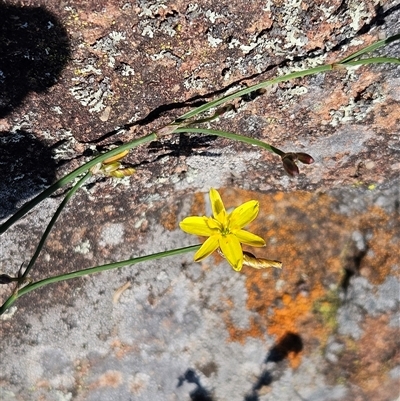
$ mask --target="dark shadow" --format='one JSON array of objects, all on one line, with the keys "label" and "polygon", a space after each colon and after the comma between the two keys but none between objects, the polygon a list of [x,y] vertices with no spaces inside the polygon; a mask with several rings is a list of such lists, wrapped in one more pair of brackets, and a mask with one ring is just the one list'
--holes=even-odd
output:
[{"label": "dark shadow", "polygon": [[273,362],[277,363],[287,358],[289,353],[297,354],[303,350],[303,344],[300,335],[290,332],[286,332],[284,336],[280,338],[278,342],[273,346],[269,352],[265,362]]},{"label": "dark shadow", "polygon": [[20,201],[33,196],[40,191],[45,189],[54,179],[55,163],[50,150],[39,141],[36,138],[33,134],[22,131],[13,133],[5,132],[0,132],[0,218],[4,218],[13,213],[18,209]]},{"label": "dark shadow", "polygon": [[197,386],[196,389],[190,392],[190,399],[193,401],[213,401],[212,395],[208,390],[203,387],[197,374],[193,369],[188,369],[183,375],[179,377],[177,387],[182,386],[185,381],[189,383],[193,383]]},{"label": "dark shadow", "polygon": [[67,33],[55,16],[43,8],[39,7],[18,6],[1,3],[0,8],[0,118],[4,117],[15,108],[20,105],[26,95],[32,91],[38,93],[42,92],[56,83],[57,79],[70,57],[70,47]]},{"label": "dark shadow", "polygon": [[[144,126],[153,122],[167,114],[168,112],[182,109],[195,108],[203,105],[215,98],[225,93],[230,89],[241,84],[244,89],[246,87],[245,82],[250,81],[259,77],[271,70],[283,64],[276,64],[270,66],[260,73],[256,73],[252,75],[241,78],[222,88],[203,95],[197,95],[182,102],[177,102],[160,105],[154,109],[145,117],[136,121],[119,126],[118,128],[105,134],[98,138],[88,141],[82,141],[81,143],[97,144],[102,142],[125,130],[128,130],[135,126]],[[248,102],[253,101],[264,93],[262,90],[257,90],[247,95],[242,97],[243,101]],[[179,122],[178,118],[175,122]]]},{"label": "dark shadow", "polygon": [[366,246],[365,249],[358,249],[355,243],[350,243],[348,251],[344,258],[343,265],[344,273],[341,281],[340,286],[346,294],[350,283],[352,276],[358,276],[360,271],[361,264],[369,249]]},{"label": "dark shadow", "polygon": [[364,25],[356,34],[361,35],[367,33],[374,27],[378,27],[386,24],[386,20],[393,14],[397,11],[400,10],[400,4],[398,4],[392,7],[385,11],[384,12],[383,6],[379,4],[375,6],[376,17],[375,15],[374,19],[373,17],[369,23]]},{"label": "dark shadow", "polygon": [[290,332],[286,332],[270,350],[265,360],[266,367],[256,381],[253,386],[250,393],[245,396],[244,401],[259,401],[258,393],[261,388],[270,385],[275,380],[277,380],[279,373],[279,364],[288,357],[290,353],[297,354],[303,350],[303,343],[301,338],[298,334]]},{"label": "dark shadow", "polygon": [[[392,7],[385,11],[381,5],[377,5],[375,8],[376,16],[368,23],[363,25],[356,34],[352,37],[343,39],[333,47],[331,48],[330,52],[334,52],[339,50],[343,47],[348,44],[356,37],[370,32],[373,28],[381,26],[386,24],[396,11],[400,10],[400,4],[399,4]],[[339,15],[345,11],[348,6],[346,2],[342,2],[339,8],[336,10],[335,15]]]},{"label": "dark shadow", "polygon": [[[282,375],[282,368],[281,363],[292,353],[296,355],[303,350],[303,342],[299,334],[291,332],[286,332],[273,346],[268,353],[264,362],[266,366],[252,387],[251,391],[244,397],[244,401],[259,401],[259,391],[262,387],[270,385],[274,380],[278,380],[280,375]],[[189,368],[184,374],[179,377],[177,387],[182,386],[184,382],[193,383],[198,387],[194,390],[189,393],[191,401],[213,401],[212,393],[201,384],[200,379],[194,370]]]},{"label": "dark shadow", "polygon": [[208,151],[206,149],[210,147],[212,142],[213,142],[219,137],[214,135],[195,136],[191,137],[181,133],[177,142],[175,143],[169,140],[159,141],[154,141],[150,143],[148,148],[149,154],[156,153],[160,151],[168,152],[156,157],[159,159],[167,156],[171,156],[175,157],[197,155],[218,157],[222,154]]},{"label": "dark shadow", "polygon": [[[70,46],[67,32],[52,13],[41,7],[11,5],[1,1],[0,6],[0,119],[4,117],[20,105],[29,92],[42,93],[55,84],[70,57]],[[34,134],[23,131],[9,132],[2,131],[0,137],[0,219],[14,213],[22,201],[33,196],[48,186],[54,180],[56,167],[50,150],[36,138]]]}]

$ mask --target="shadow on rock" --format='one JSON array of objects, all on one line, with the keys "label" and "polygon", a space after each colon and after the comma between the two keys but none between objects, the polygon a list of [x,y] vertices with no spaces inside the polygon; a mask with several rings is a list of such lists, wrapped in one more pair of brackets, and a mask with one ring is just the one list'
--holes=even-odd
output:
[{"label": "shadow on rock", "polygon": [[300,335],[290,332],[286,332],[284,336],[280,338],[278,342],[271,348],[266,359],[266,363],[271,362],[279,362],[287,358],[290,352],[291,353],[297,354],[303,350],[303,345]]},{"label": "shadow on rock", "polygon": [[39,93],[54,85],[62,70],[70,58],[70,47],[67,32],[54,16],[48,11],[40,7],[23,7],[1,3],[0,8],[0,118],[4,117],[20,104],[28,93],[32,91]]},{"label": "shadow on rock", "polygon": [[20,201],[31,197],[48,186],[54,180],[55,163],[50,150],[39,141],[33,134],[22,131],[15,132],[17,133],[0,132],[0,218],[4,218],[13,213],[19,206]]},{"label": "shadow on rock", "polygon": [[[70,45],[67,32],[54,15],[42,7],[12,5],[0,2],[0,118],[3,118],[21,104],[29,92],[41,93],[55,84],[63,69],[70,58]],[[0,132],[0,219],[10,215],[18,208],[20,202],[34,195],[54,180],[55,164],[50,151],[31,133],[20,131],[15,133],[7,132]]]},{"label": "shadow on rock", "polygon": [[265,386],[269,386],[273,381],[278,379],[284,368],[280,363],[286,359],[291,354],[295,355],[299,353],[303,350],[303,343],[301,338],[298,334],[290,332],[286,332],[270,350],[265,360],[266,366],[254,384],[251,391],[244,399],[244,401],[259,401],[259,397],[258,393],[261,388]]},{"label": "shadow on rock", "polygon": [[193,401],[213,401],[211,394],[207,389],[202,386],[200,379],[196,373],[193,369],[188,369],[183,375],[179,377],[178,387],[182,386],[185,381],[189,383],[193,383],[197,386],[194,390],[190,392],[190,399]]}]

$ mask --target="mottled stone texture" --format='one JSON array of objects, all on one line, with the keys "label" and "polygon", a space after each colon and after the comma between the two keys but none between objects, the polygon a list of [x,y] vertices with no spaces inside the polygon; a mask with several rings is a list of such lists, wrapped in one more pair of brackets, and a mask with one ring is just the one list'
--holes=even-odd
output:
[{"label": "mottled stone texture", "polygon": [[[228,208],[250,199],[260,200],[260,213],[250,230],[264,237],[268,247],[250,251],[261,257],[283,260],[283,270],[258,271],[246,268],[236,274],[218,254],[195,264],[191,254],[155,261],[43,288],[20,299],[0,321],[0,400],[230,400],[235,401],[352,400],[397,401],[400,387],[399,299],[400,295],[399,134],[400,66],[385,64],[331,72],[283,83],[234,101],[235,109],[209,125],[263,140],[285,151],[310,152],[316,163],[301,166],[298,178],[288,178],[277,156],[249,146],[211,136],[173,135],[133,150],[125,160],[137,173],[124,179],[94,179],[75,196],[55,226],[31,275],[34,279],[193,244],[199,240],[178,230],[178,221],[189,215],[211,214],[207,192],[211,186],[219,189]],[[195,2],[153,0],[48,1],[0,2],[0,218],[3,222],[25,202],[96,153],[151,132],[199,104],[227,93],[289,72],[334,62],[377,40],[400,32],[400,7],[397,1],[361,0],[279,1],[202,0]],[[22,263],[28,261],[64,192],[48,199],[0,237],[0,273],[16,274]],[[392,44],[377,54],[399,57],[399,44]],[[1,301],[11,293],[12,286],[0,286]]]}]

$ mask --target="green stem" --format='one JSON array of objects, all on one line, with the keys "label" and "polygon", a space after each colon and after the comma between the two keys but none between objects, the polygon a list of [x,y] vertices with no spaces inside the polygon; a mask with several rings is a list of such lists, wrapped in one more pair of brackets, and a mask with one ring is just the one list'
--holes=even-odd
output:
[{"label": "green stem", "polygon": [[359,60],[353,61],[349,61],[344,64],[341,63],[337,65],[340,65],[346,67],[351,67],[365,65],[373,64],[388,63],[400,64],[400,59],[398,58],[378,57],[374,57],[372,58],[361,59]]},{"label": "green stem", "polygon": [[278,156],[283,156],[285,153],[271,145],[256,139],[229,132],[217,130],[202,128],[193,128],[188,126],[186,127],[179,128],[174,131],[174,133],[188,133],[205,134],[218,136],[237,141],[243,142],[251,145],[255,145],[260,147],[271,152],[280,155]]},{"label": "green stem", "polygon": [[39,255],[50,232],[59,216],[64,208],[68,202],[76,192],[84,183],[91,175],[90,173],[86,173],[86,175],[81,178],[69,191],[57,209],[55,213],[49,223],[38,245],[36,250],[24,272],[20,279],[20,282],[23,282],[28,275],[31,269],[35,263]]},{"label": "green stem", "polygon": [[339,61],[338,63],[341,64],[347,63],[352,60],[366,53],[368,53],[376,50],[381,47],[385,46],[395,41],[400,39],[400,33],[397,34],[382,40],[375,42],[370,45],[365,47],[354,53]]},{"label": "green stem", "polygon": [[30,292],[49,284],[72,279],[88,275],[122,267],[152,260],[181,254],[196,251],[202,246],[200,244],[161,252],[139,257],[117,262],[94,267],[76,271],[47,278],[27,285],[10,296],[0,308],[0,315],[4,313],[17,299]]},{"label": "green stem", "polygon": [[[352,61],[355,58],[350,56],[349,57],[337,63],[320,66],[306,70],[298,71],[277,77],[273,79],[256,84],[222,97],[213,101],[207,103],[183,115],[176,120],[178,122],[182,122],[201,113],[237,98],[248,94],[254,91],[273,85],[290,80],[324,72],[335,70],[338,65],[343,66],[343,68],[372,64],[373,63],[400,63],[400,60],[397,58],[377,57]],[[360,51],[360,54],[365,53]]]},{"label": "green stem", "polygon": [[282,76],[277,77],[273,79],[256,84],[228,95],[227,95],[198,107],[193,110],[186,113],[180,117],[176,121],[181,122],[222,104],[230,101],[262,88],[266,87],[293,79],[303,77],[314,74],[332,70],[333,68],[332,64],[326,65],[320,66],[303,71],[298,71]]},{"label": "green stem", "polygon": [[130,149],[151,141],[157,139],[157,135],[153,133],[122,145],[103,154],[102,154],[86,163],[62,178],[53,184],[51,186],[27,203],[5,222],[0,227],[0,234],[4,233],[6,230],[38,204],[57,190],[72,181],[77,177],[87,171],[92,167],[110,157],[118,154],[125,150]]}]

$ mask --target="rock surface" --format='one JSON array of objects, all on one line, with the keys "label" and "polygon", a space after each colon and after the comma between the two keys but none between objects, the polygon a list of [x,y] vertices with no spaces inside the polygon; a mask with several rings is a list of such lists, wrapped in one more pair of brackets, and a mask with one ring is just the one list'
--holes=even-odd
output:
[{"label": "rock surface", "polygon": [[[400,383],[399,301],[400,297],[399,129],[400,66],[386,64],[311,76],[271,87],[264,94],[235,101],[235,109],[210,125],[263,140],[283,150],[309,152],[317,162],[302,167],[297,179],[286,176],[278,157],[243,144],[209,136],[171,136],[131,151],[126,161],[137,173],[123,179],[95,179],[75,196],[55,226],[31,275],[34,279],[193,244],[199,241],[178,230],[178,221],[189,215],[211,214],[207,192],[211,186],[219,189],[228,208],[253,198],[260,201],[260,215],[249,227],[266,240],[267,248],[251,251],[261,257],[283,260],[283,270],[258,271],[247,268],[236,274],[218,254],[196,264],[190,254],[155,261],[49,286],[20,298],[0,320],[0,400],[236,400],[240,401],[298,400],[398,400]],[[97,152],[152,132],[197,105],[231,91],[295,70],[333,62],[381,38],[400,32],[400,8],[397,1],[237,1],[101,1],[52,0],[20,5],[14,1],[0,4],[0,152],[0,217],[3,223],[26,201]],[[1,273],[15,275],[22,263],[29,260],[63,193],[59,193],[41,204],[0,237]],[[399,44],[392,44],[381,53],[399,57]],[[0,299],[5,300],[13,287],[0,286]]]}]

